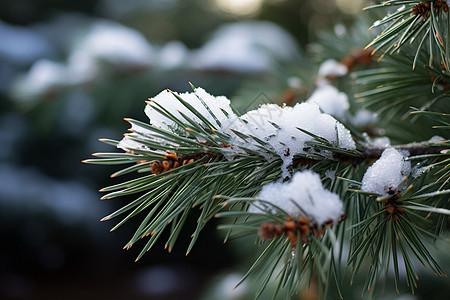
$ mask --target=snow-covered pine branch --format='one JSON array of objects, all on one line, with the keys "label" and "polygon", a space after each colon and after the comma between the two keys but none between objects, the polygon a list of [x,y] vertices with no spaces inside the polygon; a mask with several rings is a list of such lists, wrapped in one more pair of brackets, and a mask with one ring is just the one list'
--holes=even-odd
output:
[{"label": "snow-covered pine branch", "polygon": [[[223,96],[215,97],[200,88],[196,88],[194,92],[190,93],[179,94],[168,91],[163,91],[148,102],[145,111],[150,120],[150,125],[157,128],[186,136],[192,136],[200,143],[207,143],[204,137],[190,133],[185,129],[193,126],[192,121],[213,135],[223,133],[222,142],[227,145],[220,150],[229,161],[244,153],[246,149],[263,153],[267,160],[281,159],[283,163],[281,168],[283,172],[283,178],[292,176],[288,170],[291,165],[295,154],[308,154],[307,143],[313,140],[312,136],[297,129],[300,128],[326,140],[334,146],[343,149],[356,149],[355,143],[349,131],[339,122],[331,116],[320,111],[319,106],[313,103],[301,103],[291,107],[272,104],[266,104],[241,116],[236,115],[230,105],[230,101]],[[158,143],[168,143],[158,134],[154,134],[149,130],[133,124],[131,129],[132,133],[126,136],[119,144],[119,148],[131,150],[140,146],[131,137],[139,135]],[[322,150],[319,154],[331,158],[332,152]],[[332,95],[326,94],[321,97],[343,97],[333,91]],[[165,114],[161,113],[161,109],[165,109]],[[179,145],[169,143],[175,147]],[[180,121],[175,123],[174,118]],[[180,122],[186,126],[180,126]],[[200,114],[204,119],[199,118]],[[141,148],[146,146],[141,144]]]}]

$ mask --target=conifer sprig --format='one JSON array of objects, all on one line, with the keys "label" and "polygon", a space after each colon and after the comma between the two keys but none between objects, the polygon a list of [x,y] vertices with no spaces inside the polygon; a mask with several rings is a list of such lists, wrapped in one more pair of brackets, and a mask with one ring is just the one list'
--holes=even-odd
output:
[{"label": "conifer sprig", "polygon": [[[245,279],[253,279],[260,283],[255,296],[256,300],[266,291],[268,283],[275,282],[275,288],[272,300],[280,296],[287,299],[292,295],[303,289],[308,289],[312,279],[318,279],[320,298],[326,300],[328,291],[327,286],[335,283],[339,291],[339,285],[336,280],[336,267],[333,255],[333,247],[336,241],[335,230],[336,226],[330,227],[326,225],[324,227],[308,230],[307,233],[298,231],[284,231],[270,239],[260,238],[256,240],[261,249],[259,255],[248,271],[237,285],[241,284]],[[235,198],[223,197],[227,204],[238,203],[247,203],[246,206],[260,204],[261,214],[244,211],[226,211],[218,213],[217,217],[227,220],[232,219],[232,224],[219,225],[219,229],[224,229],[230,232],[232,238],[253,235],[255,231],[259,229],[260,235],[264,237],[264,230],[268,230],[270,236],[270,226],[286,227],[295,221],[286,212],[270,203],[254,198]]]},{"label": "conifer sprig", "polygon": [[[435,61],[431,66],[427,64],[427,54],[422,53],[414,58],[409,54],[415,49],[411,46],[407,46],[404,53],[391,55],[383,60],[376,69],[358,71],[352,74],[354,85],[356,91],[355,98],[366,107],[376,109],[378,113],[390,119],[401,114],[405,115],[411,106],[418,107],[422,110],[436,109],[441,110],[447,106],[447,102],[450,96],[450,76],[441,70],[441,65]],[[411,65],[417,63],[418,67],[411,73]]]},{"label": "conifer sprig", "polygon": [[[375,22],[371,28],[386,26],[386,28],[366,47],[374,47],[374,52],[382,50],[383,54],[380,59],[386,54],[393,54],[406,44],[414,44],[417,50],[415,54],[415,62],[422,49],[426,49],[426,41],[429,48],[428,66],[432,66],[434,60],[433,53],[438,53],[439,63],[443,65],[445,70],[449,72],[449,52],[448,48],[450,27],[448,26],[449,18],[449,9],[446,1],[437,0],[433,1],[416,1],[403,0],[399,1],[385,1],[381,4],[368,7],[367,9],[371,9],[385,7],[397,7],[396,11],[387,15],[382,19]],[[413,63],[413,69],[417,64]]]},{"label": "conifer sprig", "polygon": [[[257,294],[261,295],[269,282],[276,280],[277,288],[274,297],[282,290],[289,295],[308,285],[309,281],[316,275],[324,298],[331,282],[340,282],[338,267],[344,258],[342,246],[351,240],[348,264],[352,266],[354,278],[360,269],[370,263],[366,287],[373,289],[380,276],[391,264],[382,257],[392,257],[394,269],[399,269],[398,255],[402,255],[407,272],[407,283],[414,289],[417,281],[410,255],[440,274],[444,273],[434,260],[423,240],[425,236],[433,238],[445,228],[445,219],[440,216],[448,214],[449,178],[447,141],[409,144],[397,148],[411,150],[412,156],[406,159],[419,164],[414,167],[418,175],[406,176],[404,180],[409,186],[403,193],[399,190],[383,195],[360,190],[361,178],[371,161],[378,158],[383,149],[372,149],[361,143],[355,148],[342,148],[341,139],[346,137],[335,122],[327,138],[303,128],[292,128],[292,134],[303,134],[304,144],[299,153],[276,150],[272,132],[268,138],[260,138],[242,129],[225,129],[220,125],[228,120],[228,114],[220,121],[206,101],[200,101],[212,118],[208,119],[180,95],[173,95],[187,110],[176,115],[157,101],[147,102],[167,122],[159,126],[126,118],[131,125],[131,132],[121,141],[102,139],[105,143],[124,149],[126,153],[96,153],[97,159],[89,159],[84,162],[102,164],[132,164],[111,175],[116,177],[132,173],[137,174],[137,178],[102,189],[106,194],[101,199],[110,199],[127,195],[137,195],[137,199],[102,219],[107,220],[120,216],[125,216],[112,230],[119,228],[132,218],[141,216],[141,223],[125,247],[130,249],[138,240],[148,237],[147,241],[137,259],[153,246],[165,230],[170,231],[165,247],[172,250],[189,214],[196,210],[199,218],[186,253],[191,250],[207,222],[216,215],[232,221],[220,227],[229,231],[227,237],[237,235],[255,235],[267,221],[277,228],[275,232],[269,233],[270,240],[260,241],[264,249],[245,277],[256,275],[262,282]],[[281,208],[274,207],[273,203],[254,198],[265,185],[283,178],[283,158],[292,154],[292,164],[288,166],[289,173],[309,168],[322,175],[323,186],[343,199],[348,222],[330,227],[299,219]],[[450,125],[447,115],[423,111],[415,111],[437,119],[445,129]],[[270,131],[282,132],[282,126],[271,121],[266,124]],[[261,214],[249,210],[250,205],[260,205]],[[437,224],[430,223],[429,216],[437,220]],[[335,257],[337,239],[340,246]],[[395,279],[399,283],[398,270]]]},{"label": "conifer sprig", "polygon": [[[354,222],[350,227],[352,231],[351,245],[347,265],[352,271],[352,281],[358,277],[362,269],[369,267],[364,289],[369,291],[372,296],[380,275],[393,268],[394,272],[395,286],[398,292],[400,280],[399,269],[404,269],[406,273],[406,281],[412,292],[417,288],[418,277],[414,261],[419,262],[439,276],[446,276],[444,272],[433,257],[427,245],[432,243],[438,236],[433,233],[436,223],[442,222],[441,217],[450,215],[450,210],[441,207],[443,199],[448,199],[450,190],[442,190],[433,181],[429,165],[422,170],[416,178],[406,177],[408,186],[403,192],[389,195],[385,197],[379,197],[378,201],[369,200],[378,195],[370,196],[363,202],[358,194],[362,191],[349,188],[350,191],[355,191],[348,201],[361,203],[357,207],[351,204],[352,208],[361,212],[350,219]],[[413,161],[424,159],[417,157],[409,157]],[[369,266],[366,257],[370,257]],[[417,165],[416,170],[422,168]],[[402,260],[404,265],[400,266]]]}]

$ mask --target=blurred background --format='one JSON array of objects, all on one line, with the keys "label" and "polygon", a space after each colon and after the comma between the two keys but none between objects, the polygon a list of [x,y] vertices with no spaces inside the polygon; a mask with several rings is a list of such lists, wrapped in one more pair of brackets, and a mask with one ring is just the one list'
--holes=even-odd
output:
[{"label": "blurred background", "polygon": [[[190,254],[184,255],[192,229],[188,227],[172,253],[164,251],[164,238],[139,262],[134,262],[142,244],[127,251],[122,250],[137,225],[133,221],[113,233],[108,231],[117,221],[99,222],[102,217],[127,203],[130,199],[100,200],[99,188],[119,182],[108,177],[116,168],[81,164],[92,152],[116,151],[110,147],[99,142],[98,138],[120,139],[129,126],[122,119],[128,117],[145,121],[144,101],[166,88],[181,92],[190,90],[188,82],[204,88],[213,95],[224,95],[230,98],[239,110],[246,110],[258,95],[245,96],[245,87],[256,80],[277,81],[274,65],[284,65],[282,70],[309,68],[308,62],[299,58],[310,43],[315,42],[322,30],[342,34],[342,28],[335,24],[352,24],[367,2],[356,0],[96,0],[65,1],[46,0],[1,0],[0,8],[0,299],[246,299],[251,293],[246,285],[231,290],[254,259],[253,241],[233,241],[224,247],[221,234],[216,232],[214,221],[210,224]],[[289,77],[285,85],[295,87],[300,83],[297,77]]]}]

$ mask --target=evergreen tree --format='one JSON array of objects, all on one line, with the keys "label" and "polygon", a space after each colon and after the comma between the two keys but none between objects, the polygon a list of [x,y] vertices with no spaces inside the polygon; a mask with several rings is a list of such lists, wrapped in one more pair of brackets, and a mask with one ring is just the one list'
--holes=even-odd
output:
[{"label": "evergreen tree", "polygon": [[[450,21],[447,1],[385,1],[369,9],[387,8],[387,15],[374,23],[368,33],[364,21],[356,21],[351,28],[337,27],[334,34],[322,34],[320,42],[311,47],[319,66],[305,53],[295,62],[289,62],[289,67],[278,66],[278,81],[265,88],[276,92],[288,104],[307,99],[293,106],[265,104],[240,116],[225,97],[214,97],[202,89],[193,87],[193,92],[182,94],[166,90],[147,102],[145,111],[151,122],[126,119],[131,125],[130,132],[120,141],[105,139],[101,141],[124,150],[119,153],[97,153],[86,163],[130,165],[114,173],[112,178],[135,172],[137,178],[101,189],[106,200],[136,193],[136,199],[102,220],[125,216],[113,229],[120,227],[132,217],[139,216],[143,219],[125,248],[144,238],[144,246],[137,259],[152,247],[166,230],[170,234],[165,247],[172,250],[189,214],[198,213],[198,220],[187,251],[191,250],[208,221],[216,216],[222,220],[219,229],[227,231],[226,237],[248,236],[258,241],[255,250],[261,252],[243,279],[259,277],[256,298],[262,295],[270,283],[275,286],[274,297],[282,295],[287,298],[317,282],[319,297],[326,299],[330,289],[335,289],[341,299],[340,286],[364,277],[363,291],[375,296],[376,286],[389,270],[393,270],[395,289],[402,284],[400,270],[404,269],[406,282],[413,293],[417,287],[418,277],[416,267],[418,262],[439,276],[446,276],[433,255],[436,242],[446,231],[450,202],[450,120],[449,116],[450,78]],[[239,96],[248,100],[257,99],[262,87],[260,83],[251,85]],[[378,29],[377,37],[369,35]]]}]

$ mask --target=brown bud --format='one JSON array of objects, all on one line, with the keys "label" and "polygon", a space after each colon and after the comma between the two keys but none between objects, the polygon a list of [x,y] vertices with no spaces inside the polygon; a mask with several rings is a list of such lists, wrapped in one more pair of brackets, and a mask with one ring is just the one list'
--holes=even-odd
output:
[{"label": "brown bud", "polygon": [[340,218],[337,222],[337,224],[339,224],[345,220],[346,220],[347,216],[345,214],[340,217]]},{"label": "brown bud", "polygon": [[176,161],[178,161],[178,158],[175,152],[173,152],[167,151],[167,153],[165,157],[166,159],[170,159]]},{"label": "brown bud", "polygon": [[395,206],[391,204],[388,204],[386,208],[386,212],[391,215],[394,214],[395,210]]},{"label": "brown bud", "polygon": [[163,168],[162,166],[162,162],[160,161],[153,161],[150,165],[150,171],[154,174],[158,175],[162,173]]},{"label": "brown bud", "polygon": [[275,225],[275,224],[268,222],[262,224],[261,225],[258,231],[258,235],[264,240],[268,240],[273,238],[276,236]]},{"label": "brown bud", "polygon": [[277,235],[281,235],[283,232],[283,226],[280,224],[275,224],[274,229],[275,234]]},{"label": "brown bud", "polygon": [[297,235],[296,231],[288,231],[285,233],[286,235],[289,239],[291,243],[291,247],[296,248],[297,242]]},{"label": "brown bud", "polygon": [[284,225],[285,230],[294,230],[296,229],[296,225],[294,221],[293,220],[289,220],[285,222]]},{"label": "brown bud", "polygon": [[306,240],[306,237],[310,230],[310,229],[309,225],[305,224],[301,225],[300,226],[300,231],[302,239],[302,240]]},{"label": "brown bud", "polygon": [[392,200],[397,200],[401,198],[402,196],[402,194],[400,193],[396,193],[392,198]]},{"label": "brown bud", "polygon": [[309,221],[306,217],[302,216],[298,219],[298,223],[301,225],[307,224],[309,227]]},{"label": "brown bud", "polygon": [[170,162],[166,160],[163,160],[162,163],[162,172],[165,172],[169,170],[170,168]]}]

